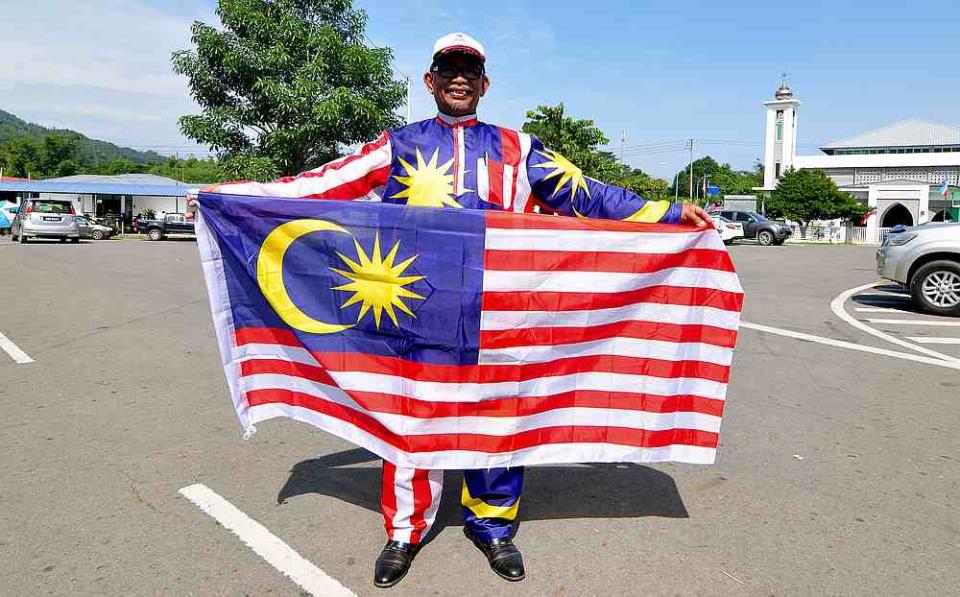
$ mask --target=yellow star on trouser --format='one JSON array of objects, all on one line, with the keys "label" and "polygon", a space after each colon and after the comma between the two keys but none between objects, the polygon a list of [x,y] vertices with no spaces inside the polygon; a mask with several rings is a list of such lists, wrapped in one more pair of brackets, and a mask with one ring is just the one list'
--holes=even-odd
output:
[{"label": "yellow star on trouser", "polygon": [[414,206],[443,207],[443,206],[462,207],[453,197],[453,175],[448,173],[453,163],[453,158],[441,165],[437,165],[439,148],[435,149],[429,161],[425,161],[419,147],[416,150],[417,167],[398,157],[408,176],[393,176],[396,180],[407,187],[390,198],[407,198],[406,206]]},{"label": "yellow star on trouser", "polygon": [[353,291],[353,295],[341,305],[341,309],[357,303],[362,303],[357,319],[358,323],[372,307],[376,326],[379,329],[384,310],[395,326],[399,327],[394,307],[415,318],[415,315],[404,302],[402,298],[423,299],[426,298],[403,287],[424,278],[424,276],[405,276],[401,275],[418,256],[415,255],[398,264],[394,265],[399,246],[399,240],[395,243],[386,257],[382,259],[378,233],[375,238],[372,254],[369,258],[358,241],[354,239],[359,264],[338,252],[338,255],[351,271],[349,272],[333,268],[330,269],[352,281],[333,290]]},{"label": "yellow star on trouser", "polygon": [[534,165],[535,168],[553,169],[550,173],[545,176],[543,180],[548,180],[552,178],[559,177],[557,184],[552,195],[557,195],[569,180],[570,184],[571,194],[571,201],[575,199],[580,189],[584,191],[589,198],[591,196],[581,169],[555,151],[547,149],[546,151],[535,150],[549,161]]}]

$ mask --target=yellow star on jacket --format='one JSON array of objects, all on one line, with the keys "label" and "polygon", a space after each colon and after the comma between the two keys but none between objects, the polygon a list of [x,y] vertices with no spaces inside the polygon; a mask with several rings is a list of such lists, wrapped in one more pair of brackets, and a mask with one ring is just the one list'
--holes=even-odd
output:
[{"label": "yellow star on jacket", "polygon": [[398,309],[415,318],[415,315],[404,302],[402,298],[423,299],[426,298],[405,288],[405,286],[424,278],[424,276],[402,276],[404,272],[417,257],[413,256],[396,265],[394,263],[399,247],[399,241],[395,243],[385,258],[382,257],[378,233],[375,237],[372,254],[369,258],[359,243],[354,239],[359,264],[338,252],[338,256],[350,268],[350,272],[334,268],[330,269],[352,281],[333,290],[351,291],[355,293],[341,305],[341,310],[357,303],[362,303],[357,319],[358,324],[366,313],[372,308],[376,326],[379,330],[383,311],[386,313],[395,326],[400,327],[394,308]]},{"label": "yellow star on jacket", "polygon": [[442,165],[437,166],[439,149],[435,149],[429,161],[425,161],[419,147],[415,150],[417,164],[416,168],[401,157],[397,157],[406,172],[407,176],[393,176],[395,180],[407,187],[393,195],[392,198],[407,198],[406,205],[411,206],[444,207],[442,206],[462,207],[453,197],[453,174],[449,173],[454,161],[452,158]]},{"label": "yellow star on jacket", "polygon": [[589,198],[590,192],[587,186],[581,169],[555,151],[547,149],[545,151],[537,150],[535,152],[549,160],[532,166],[536,168],[553,169],[550,173],[543,177],[544,181],[559,177],[552,195],[558,194],[569,180],[571,187],[571,199],[575,199],[581,188]]}]

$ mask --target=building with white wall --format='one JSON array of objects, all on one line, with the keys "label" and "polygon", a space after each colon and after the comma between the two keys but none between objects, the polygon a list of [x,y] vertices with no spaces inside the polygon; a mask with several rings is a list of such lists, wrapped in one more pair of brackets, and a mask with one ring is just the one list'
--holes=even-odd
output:
[{"label": "building with white wall", "polygon": [[[774,100],[765,102],[766,120],[764,151],[764,185],[756,190],[768,193],[774,191],[781,176],[789,169],[822,169],[842,191],[848,191],[872,209],[866,223],[869,237],[876,238],[878,228],[886,228],[899,224],[914,225],[933,220],[960,220],[960,129],[916,119],[909,119],[846,139],[824,145],[818,155],[797,155],[797,114],[800,103],[784,82],[778,89]],[[947,185],[946,197],[941,193],[945,180]]]},{"label": "building with white wall", "polygon": [[72,201],[77,212],[91,215],[98,218],[113,215],[128,224],[139,214],[151,208],[157,215],[161,213],[180,213],[186,210],[186,194],[195,194],[202,185],[185,183],[169,178],[147,174],[124,174],[115,176],[101,175],[80,175],[40,180],[6,179],[0,182],[0,193],[4,192],[46,198]]}]

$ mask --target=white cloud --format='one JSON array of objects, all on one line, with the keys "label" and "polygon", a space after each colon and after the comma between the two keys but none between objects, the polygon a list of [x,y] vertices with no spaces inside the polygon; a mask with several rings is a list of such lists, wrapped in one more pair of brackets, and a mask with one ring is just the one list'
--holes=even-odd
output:
[{"label": "white cloud", "polygon": [[[170,56],[173,51],[190,47],[190,26],[193,19],[167,14],[136,0],[37,0],[32,2],[17,2],[3,8],[4,33],[0,41],[0,107],[27,120],[78,130],[90,136],[140,145],[190,144],[177,131],[176,118],[183,113],[198,110],[189,97],[186,80],[172,72]],[[194,17],[205,22],[216,22],[215,15],[207,11]]]}]

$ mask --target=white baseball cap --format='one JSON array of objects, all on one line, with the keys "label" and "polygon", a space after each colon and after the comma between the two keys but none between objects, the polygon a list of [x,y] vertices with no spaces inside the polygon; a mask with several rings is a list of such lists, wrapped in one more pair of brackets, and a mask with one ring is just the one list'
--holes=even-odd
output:
[{"label": "white baseball cap", "polygon": [[485,61],[485,51],[483,45],[479,42],[465,33],[459,32],[455,32],[443,36],[436,41],[434,45],[433,58],[435,59],[440,55],[455,52],[462,52],[474,55]]}]

